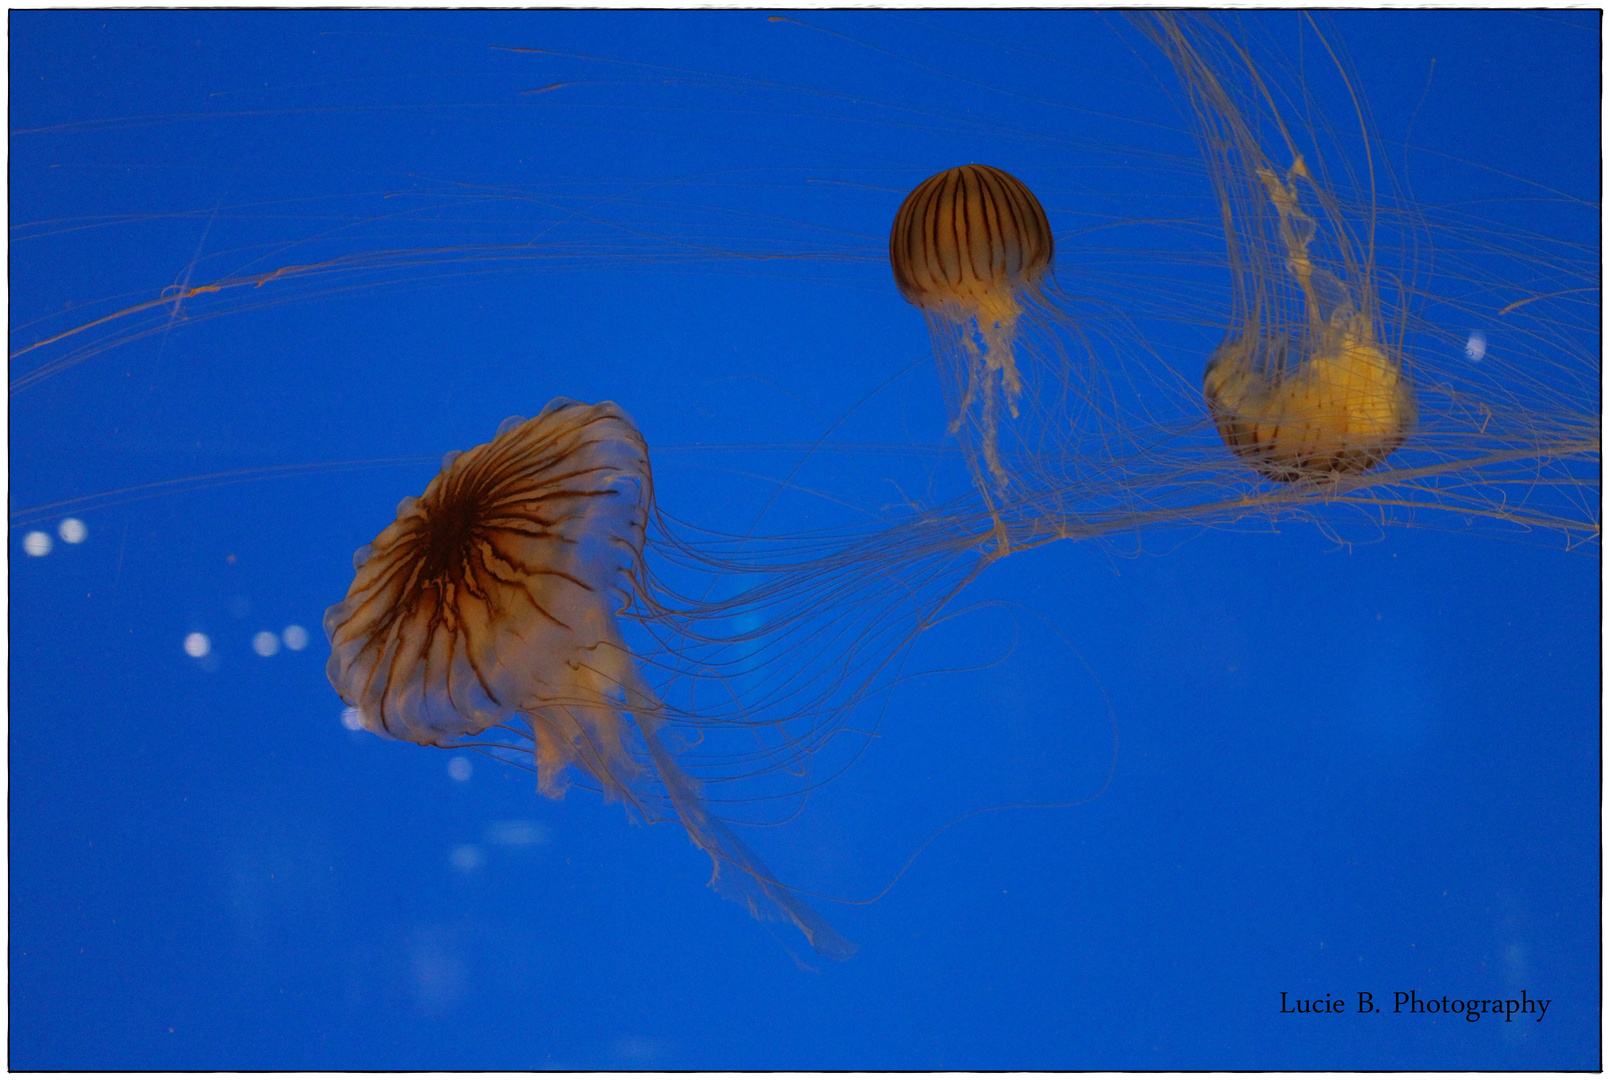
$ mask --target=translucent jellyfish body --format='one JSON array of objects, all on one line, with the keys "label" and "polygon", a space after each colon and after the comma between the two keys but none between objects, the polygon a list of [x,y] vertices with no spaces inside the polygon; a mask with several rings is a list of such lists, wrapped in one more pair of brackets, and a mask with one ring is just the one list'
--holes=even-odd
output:
[{"label": "translucent jellyfish body", "polygon": [[371,732],[424,745],[466,746],[483,733],[502,733],[532,753],[542,793],[561,798],[571,768],[651,821],[674,816],[715,864],[714,884],[758,914],[781,914],[792,920],[823,955],[846,958],[855,948],[775,881],[768,869],[726,825],[707,811],[697,783],[679,766],[660,738],[663,709],[622,636],[617,617],[639,580],[653,491],[647,448],[628,416],[611,402],[585,405],[559,398],[534,419],[506,421],[494,441],[448,457],[421,497],[402,500],[396,520],[356,554],[356,576],[345,600],[329,608],[323,621],[333,649],[327,670],[332,685]]}]

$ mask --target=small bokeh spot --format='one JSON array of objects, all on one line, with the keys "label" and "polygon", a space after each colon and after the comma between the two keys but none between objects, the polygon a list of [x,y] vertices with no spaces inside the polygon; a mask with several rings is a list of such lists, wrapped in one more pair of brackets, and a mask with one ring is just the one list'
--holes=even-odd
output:
[{"label": "small bokeh spot", "polygon": [[252,640],[252,648],[259,656],[266,657],[275,655],[280,650],[280,638],[272,632],[264,630],[257,633]]},{"label": "small bokeh spot", "polygon": [[450,860],[453,868],[461,872],[467,872],[475,870],[483,865],[484,857],[480,848],[472,844],[459,845],[450,855]]},{"label": "small bokeh spot", "polygon": [[30,531],[24,538],[23,544],[24,550],[28,555],[38,557],[46,555],[52,550],[53,543],[49,534],[41,531]]},{"label": "small bokeh spot", "polygon": [[199,659],[208,655],[211,650],[210,640],[206,634],[198,632],[192,632],[185,637],[183,644],[184,651],[190,657]]},{"label": "small bokeh spot", "polygon": [[471,777],[473,769],[470,760],[463,756],[455,756],[449,760],[447,768],[448,774],[453,780],[461,782],[466,781]]},{"label": "small bokeh spot", "polygon": [[293,651],[301,651],[308,645],[309,637],[307,630],[299,625],[293,624],[286,627],[281,636],[285,647]]},{"label": "small bokeh spot", "polygon": [[364,730],[364,724],[361,714],[357,708],[347,707],[341,711],[341,723],[347,730],[355,732]]},{"label": "small bokeh spot", "polygon": [[80,519],[69,517],[61,521],[58,527],[58,534],[63,541],[70,544],[77,544],[83,542],[87,536],[87,529],[85,525]]}]

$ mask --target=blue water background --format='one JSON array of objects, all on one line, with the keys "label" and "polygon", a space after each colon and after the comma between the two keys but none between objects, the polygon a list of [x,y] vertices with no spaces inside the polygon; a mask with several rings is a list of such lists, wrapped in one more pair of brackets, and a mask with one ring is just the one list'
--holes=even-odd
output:
[{"label": "blue water background", "polygon": [[[876,904],[816,906],[861,950],[850,962],[796,966],[794,930],[758,922],[705,888],[709,862],[675,826],[637,827],[585,790],[547,802],[527,775],[474,758],[468,780],[450,775],[450,755],[347,730],[325,674],[320,615],[349,585],[351,555],[457,450],[556,396],[621,402],[655,450],[660,502],[681,520],[742,533],[802,447],[830,432],[861,450],[809,473],[811,488],[859,506],[897,506],[925,448],[949,446],[923,320],[898,296],[879,253],[902,192],[935,170],[973,159],[1008,168],[1040,192],[1059,234],[1093,214],[1207,206],[1206,173],[1168,166],[1195,153],[1158,60],[1118,17],[1089,13],[812,13],[791,24],[758,14],[11,12],[11,348],[194,285],[369,252],[529,244],[506,263],[409,257],[193,297],[11,398],[11,509],[230,470],[389,457],[412,463],[237,482],[79,510],[88,538],[30,558],[20,527],[10,537],[10,1065],[14,1068],[1597,1068],[1599,1064],[1599,557],[1550,535],[1500,537],[1477,525],[1377,531],[1348,546],[1303,523],[1053,545],[999,562],[964,597],[991,602],[924,635],[865,755],[785,826],[744,832],[784,878],[815,892],[860,899],[879,892],[931,832],[959,814],[1000,803],[1095,800],[1071,808],[985,812],[946,830]],[[1593,203],[1599,182],[1596,13],[1336,14],[1375,124],[1427,206],[1491,200],[1551,237],[1579,225],[1536,185]],[[1549,998],[1545,1021],[1391,1014],[1394,991],[1428,997]],[[1282,995],[1347,999],[1340,1016],[1281,1015]],[[311,645],[257,656],[253,635],[305,626]],[[779,528],[811,525],[812,497],[793,491]],[[13,377],[66,352],[64,345],[16,359]],[[209,636],[209,657],[185,655],[190,633]],[[756,262],[728,251],[810,256]],[[1351,1012],[1365,990],[1384,1013]]]}]

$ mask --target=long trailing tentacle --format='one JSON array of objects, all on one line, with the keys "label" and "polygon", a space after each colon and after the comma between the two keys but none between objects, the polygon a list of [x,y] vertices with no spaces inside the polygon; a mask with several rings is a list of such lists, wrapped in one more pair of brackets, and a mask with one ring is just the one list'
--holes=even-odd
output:
[{"label": "long trailing tentacle", "polygon": [[784,916],[798,927],[818,953],[832,959],[845,960],[854,954],[857,947],[832,928],[822,917],[778,882],[764,863],[723,821],[707,812],[694,781],[676,763],[655,732],[653,720],[640,721],[639,728],[651,758],[682,823],[693,842],[709,854],[715,867],[710,885],[725,896],[745,905],[756,919]]}]

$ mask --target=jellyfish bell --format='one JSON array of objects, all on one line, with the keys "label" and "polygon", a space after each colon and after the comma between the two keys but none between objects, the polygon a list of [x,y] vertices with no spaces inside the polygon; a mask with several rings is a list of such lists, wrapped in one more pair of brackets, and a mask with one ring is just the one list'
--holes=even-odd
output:
[{"label": "jellyfish bell", "polygon": [[[646,452],[629,420],[610,402],[585,410],[566,404],[486,444],[453,456],[418,498],[403,499],[396,519],[364,550],[346,600],[328,609],[324,625],[333,645],[327,673],[338,692],[379,734],[427,745],[441,745],[507,721],[530,702],[562,696],[575,680],[570,668],[593,653],[593,666],[632,682],[628,671],[613,654],[622,652],[606,598],[629,570],[620,557],[640,548],[649,488]],[[602,741],[605,764],[620,760],[608,717],[580,708],[574,741]],[[568,762],[555,744],[538,770],[546,791],[558,792],[558,774]],[[522,656],[520,642],[528,642],[540,666]]]},{"label": "jellyfish bell", "polygon": [[760,916],[781,914],[796,923],[819,953],[843,960],[855,948],[786,890],[738,837],[706,808],[697,783],[679,766],[660,737],[663,709],[623,638],[617,615],[641,586],[645,532],[655,500],[646,444],[628,416],[611,401],[590,406],[559,398],[531,420],[511,416],[491,442],[449,457],[421,496],[402,499],[395,520],[355,557],[356,575],[345,599],[327,610],[323,623],[333,650],[326,670],[332,685],[370,731],[392,738],[439,747],[476,746],[475,738],[494,729],[512,734],[530,748],[542,793],[560,799],[573,769],[650,821],[666,819],[665,804],[714,863],[713,885]]},{"label": "jellyfish bell", "polygon": [[[1366,471],[1384,460],[1402,443],[1415,415],[1413,394],[1397,363],[1362,335],[1343,334],[1328,349],[1296,350],[1289,341],[1236,339],[1218,348],[1210,357],[1203,379],[1204,394],[1223,442],[1266,479],[1285,482]],[[1308,357],[1295,365],[1289,358],[1294,352]]]},{"label": "jellyfish bell", "polygon": [[1007,329],[1021,312],[1020,295],[1037,287],[1053,263],[1054,243],[1045,211],[1030,189],[1010,173],[987,165],[971,164],[945,170],[920,183],[906,198],[897,212],[890,234],[890,260],[897,286],[908,301],[924,311],[947,311],[980,320],[980,330],[1005,323]]}]

